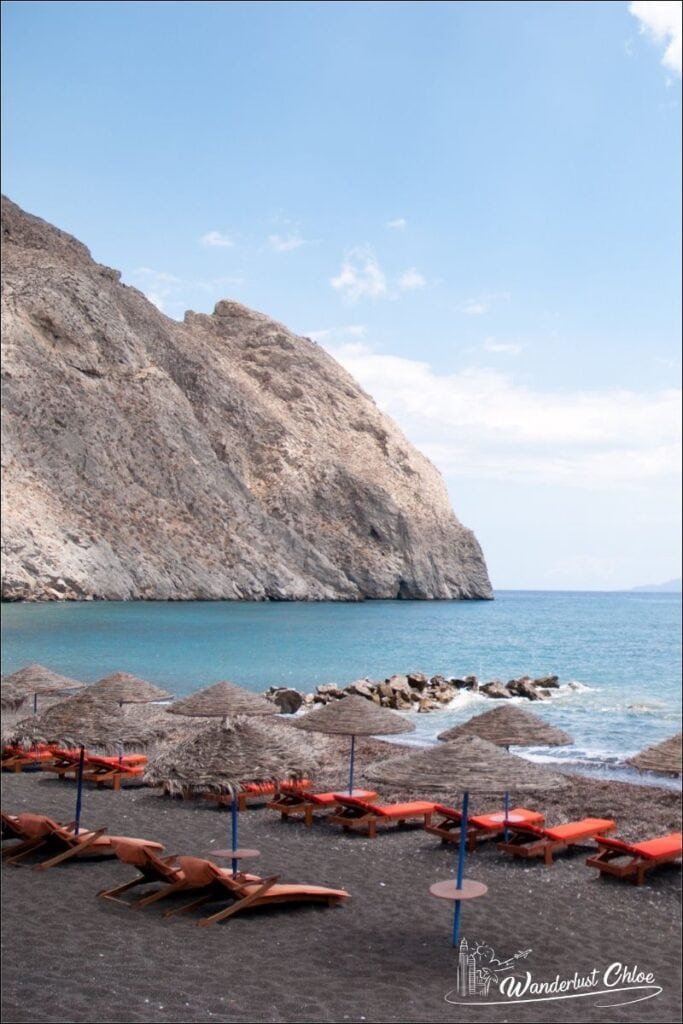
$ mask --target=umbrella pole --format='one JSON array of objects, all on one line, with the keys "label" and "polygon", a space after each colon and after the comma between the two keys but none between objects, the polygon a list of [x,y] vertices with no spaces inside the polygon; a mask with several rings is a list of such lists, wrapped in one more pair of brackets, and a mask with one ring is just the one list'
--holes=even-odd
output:
[{"label": "umbrella pole", "polygon": [[350,768],[349,779],[349,795],[352,796],[353,794],[354,765],[355,745],[355,735],[352,735],[351,740]]},{"label": "umbrella pole", "polygon": [[79,833],[82,798],[84,761],[84,754],[85,750],[84,745],[81,745],[79,758],[77,782],[77,794],[75,816],[75,823],[74,832],[77,837]]},{"label": "umbrella pole", "polygon": [[38,696],[37,692],[34,692],[33,701],[33,710],[34,716],[37,712],[37,700]]},{"label": "umbrella pole", "polygon": [[[231,835],[232,849],[233,853],[237,850],[238,832],[238,807],[236,795],[233,789],[231,796]],[[232,858],[232,873],[234,878],[237,874],[238,868],[238,859]]]},{"label": "umbrella pole", "polygon": [[[463,796],[462,813],[460,825],[460,835],[457,872],[456,890],[462,890],[465,857],[467,842],[468,808],[469,793],[465,792]],[[461,900],[455,900],[453,931],[453,947],[457,946],[459,939]]]}]

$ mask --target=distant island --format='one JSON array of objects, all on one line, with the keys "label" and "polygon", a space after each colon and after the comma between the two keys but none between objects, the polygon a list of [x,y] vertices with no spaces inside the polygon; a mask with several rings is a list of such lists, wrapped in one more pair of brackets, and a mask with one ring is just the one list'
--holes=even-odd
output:
[{"label": "distant island", "polygon": [[683,589],[683,582],[680,577],[658,584],[643,585],[632,588],[632,592],[669,593],[680,593]]}]

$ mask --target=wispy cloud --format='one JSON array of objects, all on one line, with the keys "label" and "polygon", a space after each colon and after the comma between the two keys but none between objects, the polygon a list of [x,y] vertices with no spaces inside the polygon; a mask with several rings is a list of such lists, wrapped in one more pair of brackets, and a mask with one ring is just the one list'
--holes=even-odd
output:
[{"label": "wispy cloud", "polygon": [[478,316],[486,314],[489,312],[493,304],[502,300],[506,301],[510,299],[512,293],[505,291],[501,292],[489,293],[476,297],[467,299],[458,307],[459,311],[469,316]]},{"label": "wispy cloud", "polygon": [[345,300],[352,303],[363,297],[377,298],[387,294],[387,283],[385,275],[372,251],[367,247],[356,247],[348,252],[343,261],[342,266],[338,275],[330,279],[330,285],[342,294]]},{"label": "wispy cloud", "polygon": [[367,330],[366,325],[356,324],[309,331],[304,334],[312,340],[319,342],[325,341],[329,344],[331,342],[340,343],[345,341],[350,338],[356,339],[365,337]]},{"label": "wispy cloud", "polygon": [[389,229],[398,230],[403,230],[407,226],[407,222],[405,218],[400,217],[389,221],[385,223],[385,227]]},{"label": "wispy cloud", "polygon": [[230,237],[223,233],[217,230],[211,230],[204,234],[200,239],[201,244],[208,247],[231,247],[235,244]]},{"label": "wispy cloud", "polygon": [[167,303],[175,294],[182,283],[180,278],[171,274],[154,270],[147,267],[140,267],[133,271],[133,278],[137,285],[143,293],[159,310],[163,312]]},{"label": "wispy cloud", "polygon": [[583,488],[643,485],[657,478],[674,477],[680,470],[681,391],[675,389],[649,393],[620,390],[545,392],[520,385],[509,375],[478,368],[440,376],[428,363],[374,352],[367,344],[351,342],[329,348],[332,353],[405,431],[408,436],[445,472],[465,477],[563,484]]},{"label": "wispy cloud", "polygon": [[268,237],[268,245],[273,251],[281,253],[292,251],[307,244],[305,239],[297,235],[293,235],[283,236],[275,234]]},{"label": "wispy cloud", "polygon": [[520,354],[523,348],[521,344],[509,342],[502,342],[498,341],[494,338],[487,338],[482,345],[483,349],[488,352],[498,354],[502,353],[507,354],[516,355]]},{"label": "wispy cloud", "polygon": [[414,268],[409,268],[404,273],[399,276],[397,284],[400,290],[414,290],[423,288],[426,284],[426,278]]},{"label": "wispy cloud", "polygon": [[682,66],[682,15],[683,7],[680,0],[639,0],[629,4],[629,11],[640,21],[640,32],[648,35],[664,49],[661,61],[663,65],[681,76]]}]

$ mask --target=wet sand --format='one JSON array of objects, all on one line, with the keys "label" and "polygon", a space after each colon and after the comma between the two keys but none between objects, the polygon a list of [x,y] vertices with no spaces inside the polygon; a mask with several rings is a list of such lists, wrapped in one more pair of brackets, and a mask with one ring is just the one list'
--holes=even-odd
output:
[{"label": "wet sand", "polygon": [[[264,908],[243,913],[210,928],[195,927],[201,912],[163,919],[164,902],[139,911],[94,898],[97,891],[132,878],[135,871],[113,859],[73,861],[44,872],[4,864],[2,872],[3,1022],[370,1022],[553,1021],[668,1022],[680,1021],[680,873],[677,867],[660,868],[643,887],[601,877],[585,865],[583,850],[561,855],[549,869],[538,862],[513,862],[488,842],[468,858],[466,876],[488,884],[488,895],[463,905],[461,936],[490,945],[501,960],[530,948],[524,965],[538,982],[599,972],[617,962],[652,973],[663,992],[654,998],[624,1006],[602,1006],[638,996],[623,994],[496,1006],[472,996],[473,1007],[447,1003],[448,993],[457,1000],[457,951],[451,947],[452,906],[428,894],[431,883],[455,876],[456,851],[420,829],[390,830],[373,840],[319,823],[310,831],[263,808],[240,814],[240,844],[262,851],[247,867],[263,875],[280,874],[282,880],[347,888],[353,898],[339,907]],[[88,827],[108,826],[109,832],[159,840],[169,853],[206,855],[229,844],[229,814],[206,801],[174,801],[141,786],[117,793],[86,786],[82,821]],[[567,793],[519,801],[545,810],[548,822],[610,811],[619,822],[618,834],[638,839],[678,827],[678,795],[661,790],[581,779]],[[13,813],[30,810],[68,821],[74,817],[75,785],[40,772],[3,776],[2,809]],[[492,801],[479,798],[473,810],[491,809]]]}]

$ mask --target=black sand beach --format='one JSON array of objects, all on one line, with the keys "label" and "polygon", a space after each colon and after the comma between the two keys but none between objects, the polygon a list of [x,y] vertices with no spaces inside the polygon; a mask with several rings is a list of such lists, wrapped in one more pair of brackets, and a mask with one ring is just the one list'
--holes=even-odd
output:
[{"label": "black sand beach", "polygon": [[[457,951],[451,947],[452,906],[429,895],[431,883],[454,876],[456,851],[420,830],[390,831],[372,840],[318,823],[311,831],[262,808],[240,815],[240,843],[262,851],[248,868],[264,875],[279,873],[282,880],[345,887],[353,898],[340,907],[263,908],[241,914],[208,929],[195,927],[199,912],[164,920],[164,903],[138,911],[94,898],[97,891],[131,878],[135,872],[112,858],[68,863],[44,872],[8,865],[3,866],[3,1022],[366,1022],[545,1021],[675,1022],[680,1020],[680,873],[676,867],[662,868],[642,887],[602,878],[584,864],[583,851],[560,855],[552,867],[509,860],[488,842],[468,859],[466,875],[489,885],[488,895],[464,905],[461,936],[490,945],[501,959],[530,948],[525,965],[537,982],[602,972],[615,962],[653,974],[662,992],[654,998],[622,1006],[603,1006],[639,996],[625,993],[510,1005],[458,1006],[445,1001],[449,992],[456,999]],[[171,801],[144,787],[116,792],[86,788],[83,806],[83,824],[164,842],[166,852],[207,856],[229,844],[229,815],[206,801]],[[678,796],[665,790],[579,780],[566,794],[523,802],[546,810],[547,821],[610,810],[620,823],[618,834],[639,838],[677,828]],[[13,813],[29,810],[67,821],[73,819],[75,785],[38,773],[3,776],[2,809]]]}]

